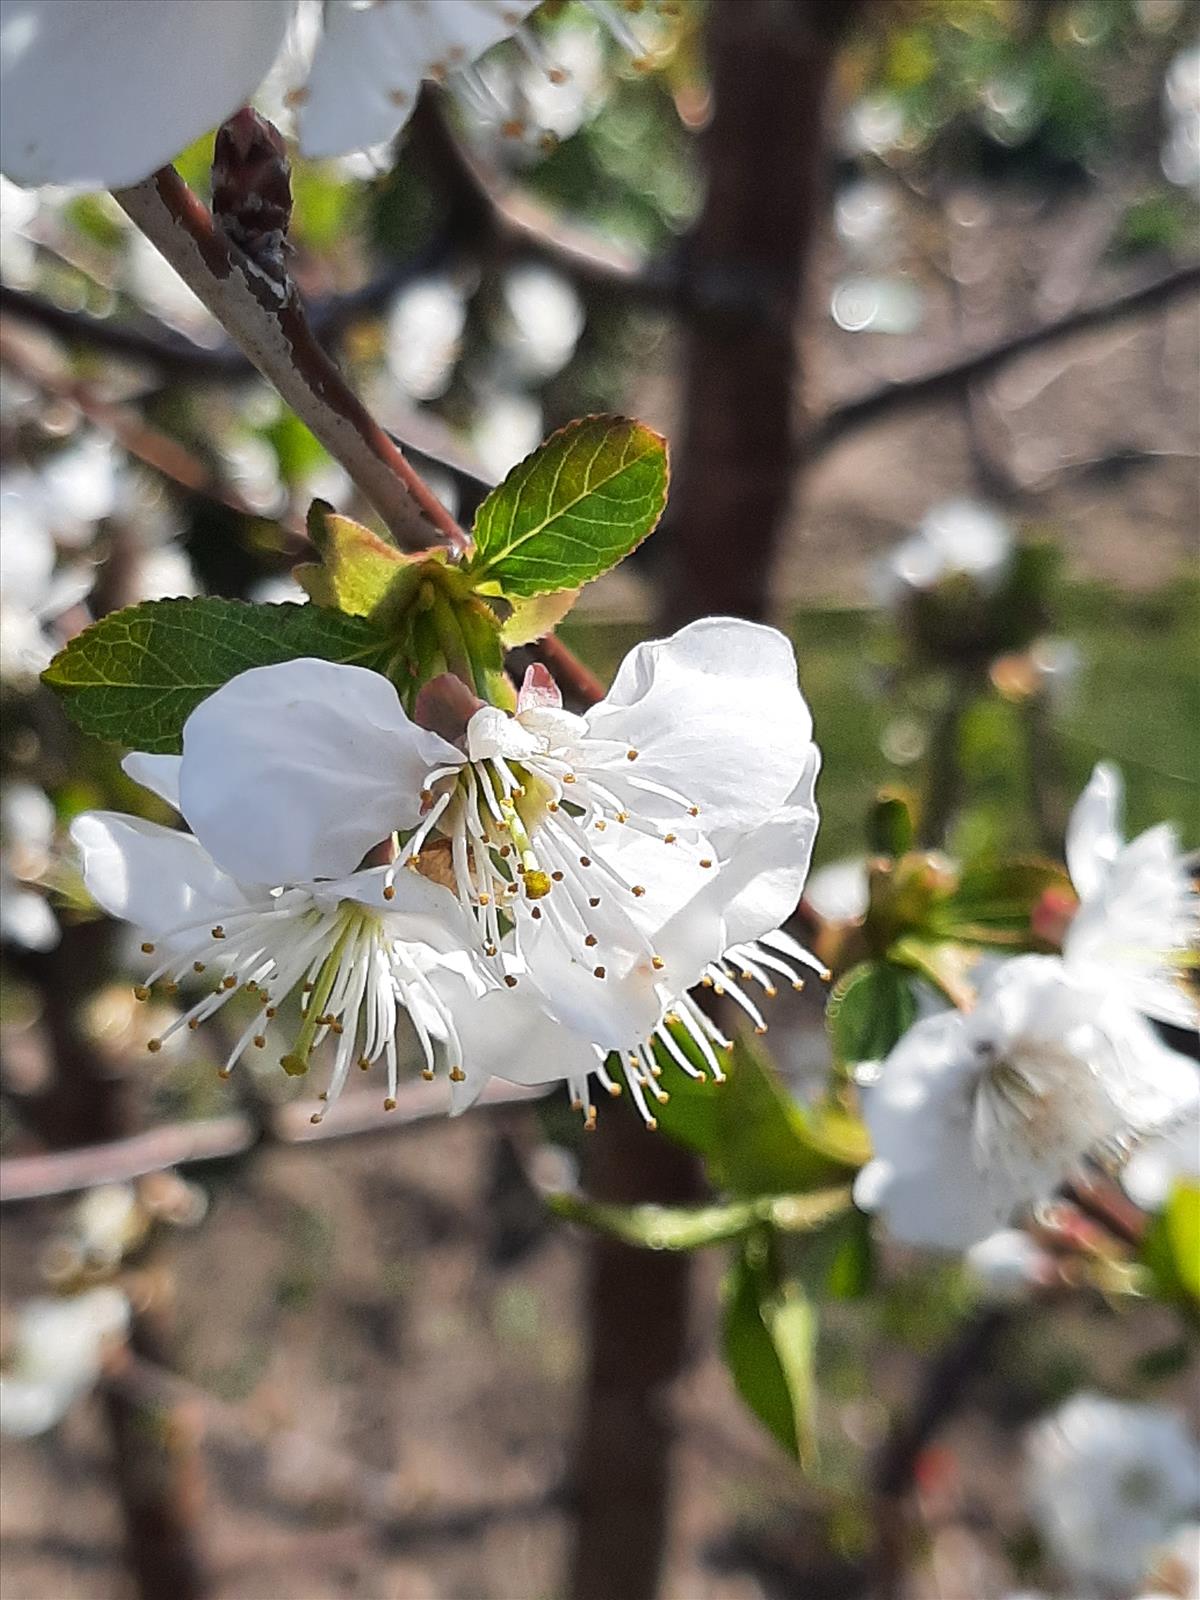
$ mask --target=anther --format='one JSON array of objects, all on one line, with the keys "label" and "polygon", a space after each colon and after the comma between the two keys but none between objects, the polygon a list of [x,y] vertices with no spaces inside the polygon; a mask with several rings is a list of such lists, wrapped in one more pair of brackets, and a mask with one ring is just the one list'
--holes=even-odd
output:
[{"label": "anther", "polygon": [[223,978],[221,986],[223,990],[228,991],[237,987],[237,978],[232,975],[228,975]]},{"label": "anther", "polygon": [[266,1006],[265,1015],[268,1019],[274,1018],[277,1014],[277,1008],[273,1006]]},{"label": "anther", "polygon": [[435,1078],[434,1070],[427,1068],[421,1070],[421,1076],[425,1081],[432,1082]]},{"label": "anther", "polygon": [[458,1066],[453,1066],[449,1072],[449,1077],[452,1082],[461,1082],[465,1081],[466,1075],[462,1068]]},{"label": "anther", "polygon": [[698,865],[702,868],[707,869],[712,867],[713,863],[712,858],[701,858]]},{"label": "anther", "polygon": [[535,920],[540,920],[542,915],[541,908],[535,905],[531,909],[531,917]]},{"label": "anther", "polygon": [[142,953],[149,955],[154,953],[155,949],[154,943],[150,942],[143,942],[140,946]]},{"label": "anther", "polygon": [[633,885],[631,891],[634,896],[639,898],[645,895],[646,891],[644,885]]},{"label": "anther", "polygon": [[695,817],[699,815],[699,807],[694,805],[689,807],[688,808],[688,816]]},{"label": "anther", "polygon": [[626,751],[626,756],[629,761],[635,761],[638,757],[639,752],[635,749],[631,748]]},{"label": "anther", "polygon": [[560,808],[558,802],[554,801],[550,801],[547,805],[547,810],[552,813],[557,813]]},{"label": "anther", "polygon": [[581,866],[586,868],[591,866],[591,858],[586,856],[580,856],[579,861]]},{"label": "anther", "polygon": [[394,885],[389,884],[384,886],[382,893],[383,898],[389,901],[394,899],[396,891]]},{"label": "anther", "polygon": [[504,980],[505,984],[511,988],[516,988],[518,980],[513,974],[506,974]]},{"label": "anther", "polygon": [[665,964],[662,957],[654,954],[651,959],[653,969],[659,971],[663,970]]},{"label": "anther", "polygon": [[147,1041],[147,1050],[151,1053],[158,1053],[162,1048],[162,1039],[155,1037]]},{"label": "anther", "polygon": [[596,831],[601,832],[606,831],[607,823],[602,819],[597,819],[594,825]]},{"label": "anther", "polygon": [[136,1000],[141,1001],[148,1001],[151,995],[151,991],[146,985],[138,985],[134,987],[133,992]]},{"label": "anther", "polygon": [[587,947],[592,948],[596,946],[598,942],[597,936],[593,934],[589,933],[585,938],[584,942]]},{"label": "anther", "polygon": [[559,869],[551,873],[551,877],[554,882],[563,882],[564,874]]},{"label": "anther", "polygon": [[619,823],[623,824],[628,822],[629,818],[629,813],[623,810],[615,813],[615,820]]},{"label": "anther", "polygon": [[766,1024],[762,1024],[760,1025],[756,1025],[754,1030],[755,1034],[760,1036],[764,1035],[768,1032],[768,1028]]},{"label": "anther", "polygon": [[173,981],[163,984],[163,992],[168,996],[176,995],[179,991],[179,984]]},{"label": "anther", "polygon": [[485,893],[479,894],[477,903],[482,906],[487,906],[490,902],[490,896]]},{"label": "anther", "polygon": [[622,1093],[622,1085],[616,1082],[611,1082],[608,1087],[608,1092],[611,1098],[618,1098]]},{"label": "anther", "polygon": [[310,1115],[310,1124],[315,1126],[320,1125],[323,1120],[323,1113],[319,1112],[315,1112]]},{"label": "anther", "polygon": [[395,1111],[397,1108],[397,1102],[395,1098],[388,1096],[383,1103],[383,1109],[387,1112]]},{"label": "anther", "polygon": [[199,1018],[193,1017],[188,1019],[187,1025],[189,1030],[194,1032],[198,1030],[200,1025]]},{"label": "anther", "polygon": [[217,1069],[217,1077],[223,1081],[228,1081],[232,1076],[232,1068],[227,1066],[223,1066]]},{"label": "anther", "polygon": [[266,1037],[260,1034],[254,1036],[253,1041],[254,1047],[261,1049],[266,1047]]},{"label": "anther", "polygon": [[200,961],[193,961],[193,971],[198,974],[203,973],[205,969],[205,963]]},{"label": "anther", "polygon": [[576,776],[572,773],[563,774],[562,782],[572,784],[576,782]]},{"label": "anther", "polygon": [[601,965],[594,968],[594,976],[600,979],[604,979],[606,975],[606,968]]},{"label": "anther", "polygon": [[358,1059],[358,1065],[361,1070],[365,1071],[369,1070],[371,1063],[367,1057],[363,1056]]},{"label": "anther", "polygon": [[672,844],[676,842],[677,836],[674,832],[668,833],[663,837],[663,842],[667,844]]},{"label": "anther", "polygon": [[590,907],[595,908],[600,905],[600,897],[596,896],[597,897],[590,897],[588,902]]},{"label": "anther", "polygon": [[215,940],[220,940],[226,937],[224,928],[220,924],[211,928],[211,937]]}]

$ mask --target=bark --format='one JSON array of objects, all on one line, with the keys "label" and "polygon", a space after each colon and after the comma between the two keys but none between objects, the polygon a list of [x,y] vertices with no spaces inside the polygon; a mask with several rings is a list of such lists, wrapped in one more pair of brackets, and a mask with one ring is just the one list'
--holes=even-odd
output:
[{"label": "bark", "polygon": [[709,46],[714,107],[702,144],[708,195],[686,254],[685,274],[698,312],[689,323],[685,355],[685,423],[671,517],[664,625],[671,628],[714,609],[758,620],[768,613],[772,564],[786,515],[796,466],[796,414],[802,377],[796,335],[806,270],[823,205],[827,159],[827,93],[838,48],[857,0],[716,0],[710,9]]}]

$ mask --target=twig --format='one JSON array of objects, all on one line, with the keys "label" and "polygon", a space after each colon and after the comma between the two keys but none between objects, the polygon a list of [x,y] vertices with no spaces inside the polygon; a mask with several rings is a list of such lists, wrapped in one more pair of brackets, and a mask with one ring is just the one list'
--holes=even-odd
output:
[{"label": "twig", "polygon": [[1010,1307],[990,1307],[980,1310],[962,1324],[952,1339],[927,1367],[916,1401],[907,1417],[894,1426],[878,1458],[873,1475],[875,1546],[873,1556],[873,1600],[897,1600],[903,1594],[910,1542],[907,1502],[920,1456],[936,1434],[961,1404],[967,1389],[1010,1326],[1015,1312]]},{"label": "twig", "polygon": [[143,183],[115,194],[119,204],[139,227],[352,479],[405,548],[421,548],[438,537],[459,554],[467,544],[461,529],[349,387],[343,375],[317,342],[295,293],[285,293],[233,245],[173,167],[165,167]]},{"label": "twig", "polygon": [[863,395],[834,405],[811,427],[804,444],[805,453],[826,449],[850,432],[874,423],[895,411],[955,394],[970,380],[986,376],[1017,357],[1048,344],[1168,302],[1200,287],[1200,263],[1191,263],[1140,286],[963,355],[933,370],[885,383]]},{"label": "twig", "polygon": [[[173,1167],[227,1160],[244,1154],[261,1142],[302,1145],[412,1126],[446,1113],[444,1087],[419,1081],[399,1086],[396,1110],[387,1112],[371,1096],[359,1095],[338,1100],[319,1124],[313,1124],[307,1105],[291,1104],[280,1107],[262,1130],[242,1113],[185,1123],[167,1124],[131,1137],[74,1149],[0,1159],[0,1203],[21,1202],[65,1194],[107,1183],[124,1182]],[[546,1092],[494,1081],[486,1087],[477,1105],[500,1106],[531,1101]]]}]

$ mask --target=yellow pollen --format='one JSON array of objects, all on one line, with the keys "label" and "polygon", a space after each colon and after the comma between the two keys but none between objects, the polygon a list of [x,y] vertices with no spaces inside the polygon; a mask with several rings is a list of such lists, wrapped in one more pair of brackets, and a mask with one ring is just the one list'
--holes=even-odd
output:
[{"label": "yellow pollen", "polygon": [[713,988],[713,979],[707,975],[703,975],[700,981],[702,987]]},{"label": "yellow pollen", "polygon": [[367,1057],[363,1056],[358,1059],[358,1065],[361,1070],[365,1071],[369,1070],[371,1063]]},{"label": "yellow pollen", "polygon": [[148,1001],[150,997],[151,993],[150,989],[142,984],[134,987],[133,992],[136,1000],[141,1001]]},{"label": "yellow pollen", "polygon": [[699,864],[701,868],[707,869],[712,867],[713,863],[711,858],[701,858]]},{"label": "yellow pollen", "polygon": [[550,876],[541,870],[525,871],[523,876],[525,896],[530,899],[540,899],[550,892],[552,886]]},{"label": "yellow pollen", "polygon": [[773,985],[768,985],[764,991],[768,998],[775,998],[778,993],[777,987]]},{"label": "yellow pollen", "polygon": [[584,1125],[584,1131],[589,1132],[594,1132],[597,1125],[596,1111],[594,1106],[589,1106],[588,1113]]},{"label": "yellow pollen", "polygon": [[768,1032],[768,1028],[766,1024],[756,1025],[754,1030],[756,1034],[760,1036],[764,1035]]},{"label": "yellow pollen", "polygon": [[663,838],[663,842],[667,844],[672,844],[676,842],[677,836],[675,833],[667,833]]},{"label": "yellow pollen", "polygon": [[713,986],[715,996],[722,997],[725,995],[726,991],[725,987],[718,983]]},{"label": "yellow pollen", "polygon": [[560,808],[558,802],[554,801],[550,801],[547,805],[547,810],[552,813],[556,813]]},{"label": "yellow pollen", "polygon": [[150,942],[143,942],[140,946],[142,953],[149,955],[154,953],[155,949],[154,943]]},{"label": "yellow pollen", "polygon": [[233,989],[237,987],[237,979],[232,975],[227,975],[222,981],[222,989],[226,991]]},{"label": "yellow pollen", "polygon": [[478,905],[485,906],[490,903],[490,896],[484,892],[478,895]]},{"label": "yellow pollen", "polygon": [[397,1110],[397,1102],[395,1098],[391,1097],[386,1097],[383,1103],[384,1110],[389,1112]]},{"label": "yellow pollen", "polygon": [[629,819],[629,813],[626,811],[620,811],[615,814],[615,819],[618,823],[623,824],[627,823]]},{"label": "yellow pollen", "polygon": [[622,1087],[619,1083],[611,1082],[607,1091],[612,1098],[616,1098],[620,1096],[622,1092]]},{"label": "yellow pollen", "polygon": [[147,1048],[150,1053],[158,1053],[162,1048],[162,1040],[156,1037],[150,1039],[147,1043]]},{"label": "yellow pollen", "polygon": [[646,891],[644,886],[640,885],[633,885],[631,891],[634,896],[639,898],[645,895]]},{"label": "yellow pollen", "polygon": [[394,885],[389,884],[384,886],[382,893],[384,899],[389,901],[394,899],[396,891]]},{"label": "yellow pollen", "polygon": [[563,775],[562,781],[565,783],[576,783],[576,776],[572,773],[568,773]]},{"label": "yellow pollen", "polygon": [[602,832],[606,830],[607,824],[604,820],[598,819],[595,823],[595,827],[596,831]]},{"label": "yellow pollen", "polygon": [[426,1081],[433,1082],[435,1077],[433,1070],[427,1068],[422,1070],[421,1077]]},{"label": "yellow pollen", "polygon": [[662,957],[655,955],[652,958],[652,967],[656,970],[662,971],[665,964]]},{"label": "yellow pollen", "polygon": [[699,807],[693,805],[688,808],[688,815],[694,817],[699,816]]},{"label": "yellow pollen", "polygon": [[799,992],[803,991],[805,984],[803,980],[797,979],[792,981],[792,987],[794,991]]},{"label": "yellow pollen", "polygon": [[228,1081],[232,1076],[232,1068],[223,1066],[217,1070],[217,1077],[223,1081]]},{"label": "yellow pollen", "polygon": [[653,1117],[648,1117],[646,1121],[645,1125],[649,1131],[656,1131],[658,1127],[657,1119]]},{"label": "yellow pollen", "polygon": [[461,1067],[455,1066],[449,1070],[449,1077],[452,1082],[461,1082],[465,1081],[466,1074]]},{"label": "yellow pollen", "polygon": [[629,761],[635,761],[638,757],[639,752],[635,749],[627,749],[626,756]]}]

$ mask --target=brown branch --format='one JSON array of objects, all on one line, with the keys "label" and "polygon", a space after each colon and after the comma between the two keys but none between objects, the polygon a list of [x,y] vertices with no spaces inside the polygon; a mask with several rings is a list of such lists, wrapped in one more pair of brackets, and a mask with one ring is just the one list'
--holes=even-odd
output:
[{"label": "brown branch", "polygon": [[404,548],[421,548],[438,537],[458,554],[467,547],[466,536],[382,428],[377,424],[316,339],[295,293],[284,293],[230,242],[206,209],[173,168],[166,167],[141,184],[116,193],[117,201],[155,246],[352,479]]},{"label": "brown branch", "polygon": [[971,1316],[927,1367],[910,1413],[893,1427],[877,1459],[873,1475],[874,1515],[873,1600],[899,1600],[905,1592],[908,1557],[911,1541],[908,1501],[920,1456],[947,1421],[961,1405],[970,1384],[991,1356],[1013,1321],[1014,1311],[1007,1307],[986,1307]]},{"label": "brown branch", "polygon": [[427,91],[423,93],[410,124],[410,138],[433,178],[435,188],[446,201],[465,245],[499,254],[532,255],[557,268],[581,286],[679,308],[682,288],[679,273],[672,263],[646,262],[633,252],[611,245],[589,230],[558,219],[529,196],[509,187],[454,135],[442,96]]},{"label": "brown branch", "polygon": [[[242,1155],[261,1142],[301,1145],[410,1127],[446,1113],[445,1092],[442,1086],[421,1081],[399,1086],[396,1110],[386,1112],[372,1097],[358,1095],[337,1100],[320,1123],[314,1124],[307,1105],[289,1104],[278,1109],[262,1129],[241,1113],[186,1123],[167,1124],[121,1140],[66,1150],[0,1159],[0,1203],[21,1202],[73,1192],[105,1183],[124,1182],[173,1167],[226,1160]],[[485,1088],[477,1106],[505,1106],[532,1100],[547,1092],[494,1081]]]},{"label": "brown branch", "polygon": [[826,449],[857,429],[874,424],[894,412],[958,394],[964,385],[990,374],[1017,357],[1061,339],[1118,321],[1128,316],[1167,303],[1200,287],[1200,263],[1192,263],[1130,290],[960,356],[932,370],[885,383],[863,395],[834,405],[811,428],[802,446],[806,454]]}]

